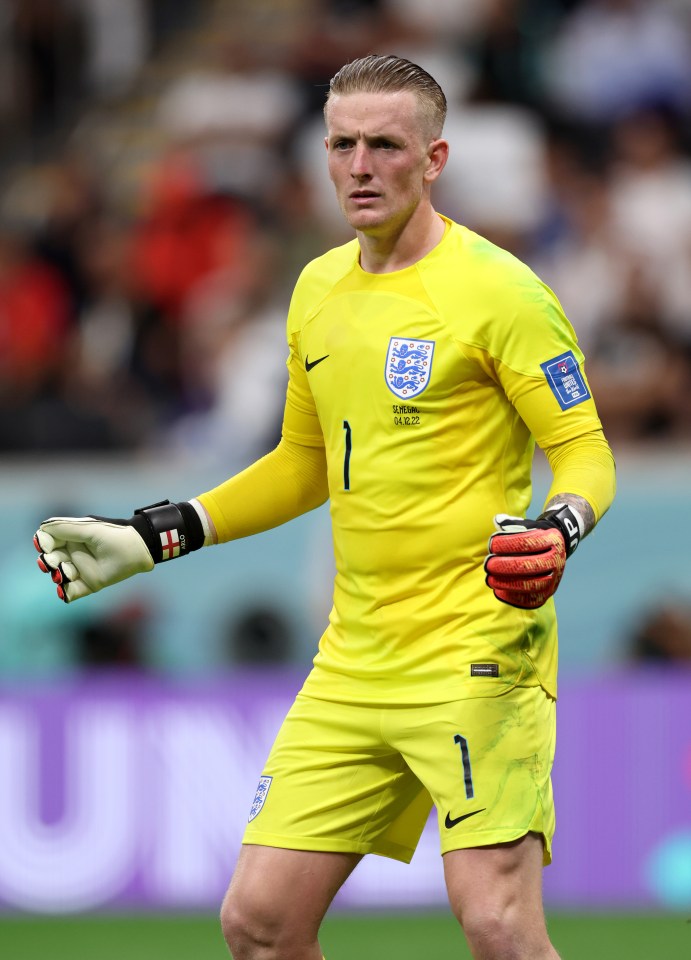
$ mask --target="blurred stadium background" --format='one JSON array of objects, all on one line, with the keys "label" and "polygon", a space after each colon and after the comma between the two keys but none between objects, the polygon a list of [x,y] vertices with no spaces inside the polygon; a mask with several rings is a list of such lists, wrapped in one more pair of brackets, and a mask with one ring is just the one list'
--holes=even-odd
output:
[{"label": "blurred stadium background", "polygon": [[[691,252],[691,4],[686,0],[123,0],[6,0],[0,6],[0,496],[3,627],[0,637],[0,951],[10,959],[225,956],[214,915],[225,888],[265,751],[311,659],[329,605],[331,577],[328,515],[323,509],[280,529],[132,581],[69,609],[58,603],[35,567],[30,537],[44,515],[96,512],[127,516],[136,505],[206,490],[272,446],[278,434],[285,385],[283,323],[291,287],[304,261],[347,238],[325,176],[320,113],[327,81],[342,63],[366,52],[395,52],[427,66],[448,92],[452,161],[437,195],[437,207],[519,254],[557,290],[589,359],[588,372],[619,467],[619,497],[611,513],[573,561],[558,601],[561,625],[561,682],[555,862],[545,873],[545,891],[555,942],[566,960],[691,957]],[[464,956],[462,938],[447,916],[434,830],[430,827],[410,868],[373,859],[346,884],[323,934],[328,958]],[[535,495],[539,501],[548,478],[538,456]]]}]

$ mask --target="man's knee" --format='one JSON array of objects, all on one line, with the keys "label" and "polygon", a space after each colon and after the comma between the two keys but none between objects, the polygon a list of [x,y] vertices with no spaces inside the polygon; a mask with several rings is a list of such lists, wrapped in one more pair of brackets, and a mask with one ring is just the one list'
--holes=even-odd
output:
[{"label": "man's knee", "polygon": [[453,910],[461,924],[474,956],[482,960],[556,960],[557,955],[550,943],[546,927],[541,894],[542,846],[541,837],[532,834],[511,843],[453,852],[445,856],[445,869],[450,902]]},{"label": "man's knee", "polygon": [[486,960],[526,960],[550,955],[544,951],[550,946],[546,933],[531,927],[508,911],[487,909],[466,912],[462,919],[463,929],[474,956]]},{"label": "man's knee", "polygon": [[235,871],[221,910],[221,923],[225,938],[236,960],[252,960],[259,955],[265,960],[276,957],[282,960],[321,958],[317,936],[322,919],[333,897],[359,860],[361,856],[338,853],[325,853],[246,845],[241,851]]},{"label": "man's knee", "polygon": [[234,957],[241,958],[252,957],[258,948],[269,945],[272,939],[271,926],[266,917],[244,898],[236,896],[231,887],[227,893],[222,904],[220,916],[221,926],[224,938]]},{"label": "man's knee", "polygon": [[233,879],[222,903],[220,917],[223,936],[235,960],[252,960],[256,957],[269,958],[286,958],[312,956],[317,950],[318,918],[308,909],[296,909],[296,903],[277,896],[274,889],[266,881],[254,885],[244,872]]},{"label": "man's knee", "polygon": [[542,917],[524,918],[518,910],[492,908],[491,906],[486,909],[476,909],[464,912],[460,919],[467,940],[474,956],[483,960],[557,960],[557,955],[550,942],[544,921]]}]

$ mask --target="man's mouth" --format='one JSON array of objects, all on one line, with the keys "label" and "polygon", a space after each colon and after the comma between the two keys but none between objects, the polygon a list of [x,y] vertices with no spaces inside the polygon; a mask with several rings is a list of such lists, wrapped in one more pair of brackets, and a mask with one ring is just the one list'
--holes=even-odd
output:
[{"label": "man's mouth", "polygon": [[354,191],[350,194],[350,198],[354,200],[366,200],[378,198],[379,194],[377,192],[370,190],[362,189]]}]

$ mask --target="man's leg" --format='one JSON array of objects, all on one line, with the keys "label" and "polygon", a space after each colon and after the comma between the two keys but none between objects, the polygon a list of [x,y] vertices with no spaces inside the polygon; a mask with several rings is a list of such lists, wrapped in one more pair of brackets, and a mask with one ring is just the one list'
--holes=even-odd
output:
[{"label": "man's leg", "polygon": [[531,833],[512,843],[450,851],[444,855],[445,879],[451,907],[462,926],[474,960],[558,960],[558,955],[550,943],[546,928],[542,899],[543,844],[541,835]]},{"label": "man's leg", "polygon": [[318,943],[318,931],[322,920],[334,896],[361,859],[359,854],[302,851],[244,844],[221,911],[223,933],[234,960],[323,960]]}]

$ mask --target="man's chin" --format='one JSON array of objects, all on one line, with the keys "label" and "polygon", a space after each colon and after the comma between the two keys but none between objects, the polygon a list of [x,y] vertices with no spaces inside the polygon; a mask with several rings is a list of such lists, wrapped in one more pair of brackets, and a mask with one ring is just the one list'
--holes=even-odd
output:
[{"label": "man's chin", "polygon": [[360,209],[356,210],[349,210],[344,213],[347,221],[352,228],[357,231],[366,233],[380,228],[386,224],[386,217],[381,211],[377,211],[370,209]]}]

